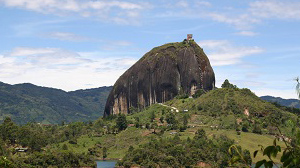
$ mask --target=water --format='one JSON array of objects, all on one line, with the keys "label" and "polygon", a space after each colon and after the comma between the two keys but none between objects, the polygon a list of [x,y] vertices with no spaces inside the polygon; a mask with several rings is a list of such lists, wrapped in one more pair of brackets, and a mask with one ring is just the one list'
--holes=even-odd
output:
[{"label": "water", "polygon": [[97,165],[97,168],[114,168],[117,162],[118,161],[96,161]]}]

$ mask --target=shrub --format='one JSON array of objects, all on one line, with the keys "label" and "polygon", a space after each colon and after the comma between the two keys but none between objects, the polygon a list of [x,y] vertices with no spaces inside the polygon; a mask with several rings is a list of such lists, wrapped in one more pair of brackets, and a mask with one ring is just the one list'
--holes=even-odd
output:
[{"label": "shrub", "polygon": [[68,147],[65,143],[62,147],[63,150],[68,150]]},{"label": "shrub", "polygon": [[73,139],[68,141],[70,142],[68,143],[73,144],[77,144],[77,139]]}]

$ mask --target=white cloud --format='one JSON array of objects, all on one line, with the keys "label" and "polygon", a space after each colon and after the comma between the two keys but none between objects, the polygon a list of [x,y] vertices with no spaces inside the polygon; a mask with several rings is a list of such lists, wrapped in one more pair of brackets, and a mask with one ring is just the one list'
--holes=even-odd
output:
[{"label": "white cloud", "polygon": [[6,82],[12,84],[28,82],[38,85],[43,86],[58,88],[69,91],[72,90],[104,86],[113,85],[119,76],[138,60],[132,57],[106,56],[99,52],[82,52],[78,53],[58,48],[37,48],[19,47],[12,50],[11,52],[4,55],[0,55],[0,81]]},{"label": "white cloud", "polygon": [[271,0],[265,0],[263,1],[257,1],[250,3],[250,7],[249,10],[253,16],[261,18],[270,18],[289,19],[300,19],[300,2],[285,1]]},{"label": "white cloud", "polygon": [[132,45],[132,43],[128,41],[113,41],[115,42],[111,42],[114,43],[115,45],[122,46],[128,46]]},{"label": "white cloud", "polygon": [[89,38],[82,36],[67,32],[51,32],[44,35],[44,36],[48,38],[58,39],[59,40],[66,41],[70,41],[79,42],[91,40]]},{"label": "white cloud", "polygon": [[121,49],[126,47],[126,48],[132,45],[132,43],[128,41],[120,40],[119,41],[117,40],[115,41],[106,41],[107,44],[103,46],[102,45],[102,49],[107,50],[116,50]]},{"label": "white cloud", "polygon": [[226,40],[207,40],[205,41],[201,41],[200,40],[199,45],[209,51],[205,53],[207,54],[213,66],[218,66],[231,65],[241,63],[241,61],[242,57],[249,56],[255,54],[257,54],[263,52],[263,49],[262,49],[258,47],[254,47],[234,46],[233,44]]},{"label": "white cloud", "polygon": [[180,0],[182,1],[178,1],[176,4],[177,7],[185,8],[189,7],[189,5],[187,1],[185,0]]},{"label": "white cloud", "polygon": [[265,85],[266,85],[266,83],[258,81],[254,81],[244,80],[237,80],[239,81],[234,81],[234,83],[236,83],[242,86],[246,86],[251,88],[252,87],[261,87]]},{"label": "white cloud", "polygon": [[160,17],[164,17],[175,18],[173,17],[182,18],[204,18],[223,23],[230,25],[237,29],[242,31],[237,34],[239,35],[248,36],[252,36],[257,35],[256,33],[244,30],[250,30],[256,25],[263,22],[267,19],[284,19],[288,20],[293,19],[300,19],[300,2],[286,1],[282,2],[274,0],[267,0],[263,1],[259,1],[249,2],[245,7],[241,8],[232,7],[224,6],[218,6],[218,9],[213,8],[211,3],[207,1],[188,1],[189,3],[188,5],[187,1],[179,1],[169,4],[166,10],[154,16]]},{"label": "white cloud", "polygon": [[241,31],[234,34],[237,34],[235,35],[248,36],[255,36],[259,34],[251,31]]},{"label": "white cloud", "polygon": [[234,26],[238,29],[251,29],[253,24],[256,24],[260,22],[260,20],[248,14],[233,15],[229,15],[222,13],[212,12],[208,12],[203,16],[211,18],[213,20],[220,22],[229,24]]},{"label": "white cloud", "polygon": [[[250,30],[254,25],[262,22],[266,19],[300,19],[300,2],[289,0],[285,1],[273,0],[253,1],[243,8],[225,7],[221,7],[217,9],[218,12],[213,11],[211,8],[207,9],[207,7],[212,7],[212,5],[209,1],[203,0],[195,0],[191,1],[185,0],[176,0],[178,1],[165,0],[160,2],[146,1],[148,2],[132,1],[123,1],[113,0],[111,1],[105,0],[30,0],[0,0],[0,4],[3,4],[7,7],[24,9],[42,13],[60,15],[67,15],[72,14],[76,16],[89,17],[97,18],[99,20],[113,22],[120,24],[139,24],[139,22],[143,16],[142,14],[149,10],[150,12],[145,15],[146,16],[152,15],[154,17],[171,17],[208,18],[218,22],[229,24],[240,30]],[[229,13],[226,9],[230,9]]]},{"label": "white cloud", "polygon": [[52,54],[58,49],[52,48],[34,48],[20,47],[16,47],[18,48],[14,48],[13,51],[8,55],[11,56],[27,56],[31,55],[48,54]]},{"label": "white cloud", "polygon": [[83,58],[77,53],[57,48],[34,48],[22,47],[18,47],[11,50],[13,51],[9,53],[4,57],[15,59],[15,60],[12,65],[16,65],[16,63],[20,63],[29,65],[30,67],[36,69],[34,68],[58,69],[62,67],[64,67],[67,69],[71,69],[80,64],[85,63],[91,62],[91,60]]},{"label": "white cloud", "polygon": [[257,78],[261,75],[258,73],[251,72],[244,75],[246,76],[244,77],[249,78],[253,78],[251,79],[256,78]]},{"label": "white cloud", "polygon": [[208,7],[212,6],[210,2],[206,1],[196,1],[196,3],[195,1],[196,5],[200,6],[204,6]]},{"label": "white cloud", "polygon": [[[129,24],[136,21],[139,16],[141,11],[147,9],[147,3],[135,3],[123,1],[113,1],[99,0],[95,1],[87,0],[0,0],[0,4],[4,4],[7,7],[15,8],[19,8],[33,11],[48,14],[63,15],[67,15],[71,14],[86,17],[95,17],[105,21],[113,21],[118,23]],[[125,11],[126,15],[123,14]],[[122,20],[122,22],[119,21]]]},{"label": "white cloud", "polygon": [[[263,1],[258,1],[250,2],[248,7],[243,10],[231,8],[230,14],[223,12],[209,12],[204,13],[204,16],[216,21],[229,24],[235,26],[235,28],[242,30],[247,30],[252,29],[254,25],[262,22],[267,19],[281,19],[288,20],[295,19],[300,20],[300,2],[297,2],[289,0],[285,1],[273,0],[265,0]],[[239,35],[251,36],[256,35],[252,32],[246,31],[241,31]]]}]

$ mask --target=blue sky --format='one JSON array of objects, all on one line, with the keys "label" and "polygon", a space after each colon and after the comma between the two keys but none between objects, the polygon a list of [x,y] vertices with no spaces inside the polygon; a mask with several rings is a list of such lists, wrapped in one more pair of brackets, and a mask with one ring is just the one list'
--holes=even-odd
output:
[{"label": "blue sky", "polygon": [[204,50],[208,56],[215,72],[218,88],[227,79],[241,88],[249,88],[259,96],[266,95],[279,96],[285,98],[297,98],[295,90],[296,83],[293,79],[300,75],[300,2],[296,0],[281,1],[277,0],[171,0],[134,0],[119,1],[103,0],[0,0],[0,81],[11,84],[23,83],[28,82],[41,86],[59,88],[67,91],[113,85],[120,75],[148,51],[155,47],[166,43],[182,41],[189,33],[193,34],[195,40]]}]

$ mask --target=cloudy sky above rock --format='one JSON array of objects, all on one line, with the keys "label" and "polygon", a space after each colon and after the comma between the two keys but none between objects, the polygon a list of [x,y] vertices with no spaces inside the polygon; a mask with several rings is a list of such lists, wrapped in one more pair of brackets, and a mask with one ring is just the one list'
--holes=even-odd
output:
[{"label": "cloudy sky above rock", "polygon": [[296,98],[295,83],[293,79],[300,75],[300,2],[296,0],[246,0],[242,1],[230,0],[162,0],[158,1],[150,0],[137,1],[85,0],[0,0],[0,81],[11,84],[22,83],[31,83],[41,86],[59,88],[67,91],[113,85],[119,76],[143,55],[152,48],[166,43],[182,41],[188,33],[193,34],[195,40],[204,50],[208,56],[215,71],[218,88],[227,79],[241,88],[249,88],[258,95],[271,95],[286,98]]}]

